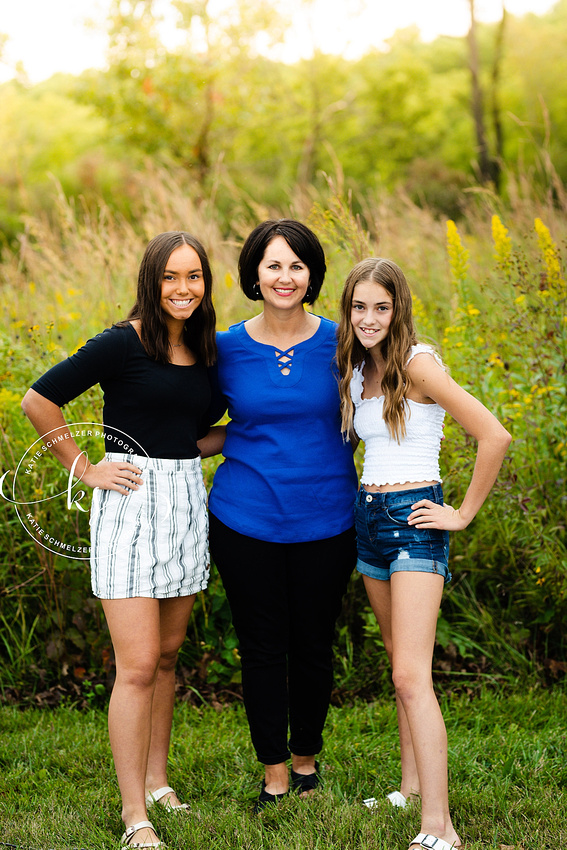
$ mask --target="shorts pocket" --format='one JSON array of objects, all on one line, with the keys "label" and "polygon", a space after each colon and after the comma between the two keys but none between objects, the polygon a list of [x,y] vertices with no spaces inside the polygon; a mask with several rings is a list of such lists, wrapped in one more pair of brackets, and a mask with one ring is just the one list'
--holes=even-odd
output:
[{"label": "shorts pocket", "polygon": [[411,501],[407,502],[396,503],[385,508],[385,514],[394,524],[406,526],[408,525],[408,519],[411,512],[411,506],[414,502],[413,498]]}]

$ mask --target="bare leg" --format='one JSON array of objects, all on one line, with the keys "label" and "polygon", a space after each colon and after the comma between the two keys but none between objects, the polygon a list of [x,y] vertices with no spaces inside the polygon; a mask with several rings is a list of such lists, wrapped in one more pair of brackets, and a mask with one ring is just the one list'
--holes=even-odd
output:
[{"label": "bare leg", "polygon": [[[311,775],[316,773],[315,755],[303,756],[292,754],[292,768],[295,773],[303,775]],[[299,795],[300,798],[307,798],[313,793],[314,789],[303,790]]]},{"label": "bare leg", "polygon": [[[419,794],[420,788],[419,779],[408,722],[403,704],[396,693],[397,713],[401,761],[401,782],[400,791],[407,799],[413,794]],[[370,604],[380,627],[382,638],[390,663],[392,663],[392,653],[391,594],[390,581],[377,580],[364,575],[363,577]]]},{"label": "bare leg", "polygon": [[[145,598],[101,600],[110,631],[116,659],[116,679],[109,706],[108,720],[110,740],[122,801],[122,819],[127,827],[147,819],[144,782],[146,773],[151,732],[152,703],[160,656],[160,617],[158,600]],[[153,830],[146,829],[135,835],[134,843],[157,842],[157,837]]]},{"label": "bare leg", "polygon": [[300,774],[307,775],[311,774],[315,772],[315,755],[305,756],[299,756],[292,753],[292,767],[295,772]]},{"label": "bare leg", "polygon": [[289,788],[289,780],[287,763],[284,762],[273,765],[265,765],[265,789],[268,794],[279,794],[286,793]]},{"label": "bare leg", "polygon": [[433,688],[431,670],[437,618],[443,587],[443,577],[421,572],[395,572],[390,579],[393,677],[397,695],[404,709],[411,736],[422,801],[421,831],[433,835],[459,847],[460,840],[452,824],[448,804],[447,739],[445,726]]},{"label": "bare leg", "polygon": [[[167,761],[170,743],[175,691],[175,666],[179,650],[185,638],[188,621],[194,605],[195,595],[191,596],[159,600],[160,616],[160,657],[152,707],[150,743],[145,781],[146,792],[151,792],[169,784],[167,778]],[[176,795],[171,793],[162,798],[162,803],[167,801],[174,805],[179,803]]]}]

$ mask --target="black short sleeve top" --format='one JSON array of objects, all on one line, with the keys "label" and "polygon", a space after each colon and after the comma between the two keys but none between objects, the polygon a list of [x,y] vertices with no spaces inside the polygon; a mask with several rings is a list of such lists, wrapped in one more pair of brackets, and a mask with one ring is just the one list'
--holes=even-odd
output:
[{"label": "black short sleeve top", "polygon": [[[119,429],[135,441],[152,458],[193,458],[200,455],[196,442],[208,432],[208,411],[211,399],[210,384],[206,367],[198,362],[192,366],[158,363],[148,356],[133,325],[110,327],[91,339],[73,355],[50,369],[32,385],[33,390],[61,407],[97,383],[102,387],[104,403],[103,414],[104,425]],[[115,441],[106,436],[106,451],[117,451]]]}]

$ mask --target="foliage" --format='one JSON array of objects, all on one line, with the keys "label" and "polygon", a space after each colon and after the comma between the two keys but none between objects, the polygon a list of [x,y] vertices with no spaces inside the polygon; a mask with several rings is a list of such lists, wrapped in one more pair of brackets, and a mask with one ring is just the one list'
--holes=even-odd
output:
[{"label": "foliage", "polygon": [[[508,459],[494,497],[476,520],[472,542],[467,534],[453,535],[454,556],[465,570],[476,605],[489,603],[496,590],[500,599],[504,628],[517,634],[511,642],[518,648],[522,643],[545,652],[562,644],[562,624],[567,614],[567,555],[565,543],[567,448],[565,444],[565,367],[567,351],[566,289],[559,250],[542,220],[536,217],[534,225],[538,249],[530,262],[522,248],[516,248],[499,216],[492,216],[495,266],[474,289],[468,273],[468,254],[453,223],[448,221],[448,247],[453,283],[453,315],[443,340],[443,354],[456,379],[496,412],[514,436]],[[471,464],[460,459],[461,452],[470,456],[469,439],[451,425],[446,428],[447,442],[452,442],[448,500],[462,498]],[[460,593],[458,586],[448,600],[454,604]],[[531,235],[524,234],[526,245]]]},{"label": "foliage", "polygon": [[[357,197],[403,186],[414,202],[445,216],[462,216],[467,190],[474,186],[475,139],[470,113],[470,77],[465,39],[441,37],[424,45],[413,28],[396,33],[382,50],[374,49],[355,61],[315,51],[313,57],[289,64],[276,60],[273,47],[280,42],[289,22],[268,0],[231,2],[221,13],[210,0],[170,2],[178,17],[179,46],[166,50],[157,27],[160,4],[150,0],[111,0],[108,21],[108,68],[74,77],[59,75],[35,87],[16,80],[0,87],[3,120],[0,129],[0,229],[3,241],[12,244],[20,231],[20,215],[49,211],[52,179],[92,211],[98,197],[135,223],[146,190],[138,175],[149,167],[181,170],[192,191],[203,201],[214,191],[222,231],[233,232],[233,187],[249,213],[271,208],[285,209],[290,197],[304,196],[311,185],[324,192],[326,175],[340,170]],[[565,201],[562,184],[567,178],[567,115],[563,82],[567,50],[567,6],[563,0],[544,15],[508,16],[499,91],[494,93],[491,77],[496,35],[495,24],[478,27],[484,89],[499,97],[503,138],[504,197],[510,199],[521,178]],[[496,133],[489,121],[489,138]]]},{"label": "foliage", "polygon": [[[402,195],[359,198],[345,191],[340,173],[319,192],[311,186],[290,214],[305,218],[322,238],[328,258],[328,281],[316,310],[335,318],[342,282],[354,261],[378,251],[399,261],[411,280],[420,335],[437,343],[455,378],[477,396],[503,420],[515,438],[494,493],[470,528],[452,537],[454,582],[447,591],[439,626],[435,670],[449,683],[559,675],[565,671],[563,623],[566,615],[565,506],[565,274],[559,245],[565,238],[565,219],[556,208],[523,201],[505,220],[490,207],[491,195],[472,196],[467,212],[467,233],[450,221],[446,228]],[[80,210],[60,192],[55,196],[50,219],[29,215],[20,251],[6,254],[0,266],[3,320],[0,335],[0,471],[9,473],[2,487],[8,493],[18,461],[37,437],[20,410],[20,399],[32,380],[99,330],[125,315],[132,301],[136,271],[146,240],[159,231],[184,226],[197,233],[209,249],[215,276],[215,297],[220,329],[253,314],[234,279],[239,244],[264,211],[248,208],[246,199],[233,189],[233,230],[224,234],[213,194],[199,201],[173,171],[144,174],[145,193],[135,227],[100,203],[96,216]],[[5,699],[17,699],[31,687],[44,700],[57,702],[69,691],[83,704],[99,699],[113,677],[113,657],[99,604],[91,596],[87,563],[53,555],[25,533],[11,505],[2,500],[0,583],[4,636],[0,646],[0,666]],[[199,595],[181,658],[180,687],[205,693],[208,688],[239,690],[239,658],[226,599],[216,572],[208,592]],[[341,693],[373,694],[390,684],[379,635],[359,579],[354,576],[339,627],[337,674]],[[463,430],[448,421],[441,459],[448,502],[463,498],[475,450]],[[97,388],[68,405],[69,421],[100,422],[101,398]],[[51,500],[48,521],[54,528],[70,522],[64,500]],[[41,493],[51,486],[50,475],[34,471],[26,485]],[[204,461],[205,482],[210,486],[218,458]],[[77,540],[86,533],[76,522]]]},{"label": "foliage", "polygon": [[[260,786],[260,769],[250,745],[245,714],[242,705],[176,705],[168,778],[191,808],[188,816],[172,817],[156,808],[150,816],[170,848],[252,850],[290,848],[305,850],[352,847],[361,850],[380,850],[406,844],[419,830],[419,809],[394,810],[384,796],[399,785],[400,775],[394,700],[382,699],[371,703],[356,701],[343,708],[330,707],[320,768],[325,782],[309,802],[292,796],[259,818],[250,814]],[[486,688],[474,699],[468,694],[441,698],[449,739],[450,804],[456,828],[470,849],[511,847],[533,850],[551,850],[567,840],[565,738],[566,695],[564,689],[504,691]],[[9,844],[65,850],[70,847],[114,848],[122,831],[119,796],[107,737],[105,713],[92,707],[80,713],[67,706],[53,711],[0,708],[3,735],[0,778],[3,840]],[[362,806],[362,799],[374,795],[379,803],[373,811]]]}]

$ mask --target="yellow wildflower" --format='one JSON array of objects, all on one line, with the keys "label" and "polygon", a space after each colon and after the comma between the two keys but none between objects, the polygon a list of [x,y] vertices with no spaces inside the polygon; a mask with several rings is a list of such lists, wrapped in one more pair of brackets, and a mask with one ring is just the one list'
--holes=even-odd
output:
[{"label": "yellow wildflower", "polygon": [[453,220],[447,220],[447,249],[453,282],[457,288],[463,283],[467,275],[469,252],[463,247],[458,230]]},{"label": "yellow wildflower", "polygon": [[565,281],[562,277],[559,256],[559,251],[552,238],[549,230],[540,218],[535,218],[535,229],[537,234],[539,247],[543,257],[546,268],[546,281],[549,289],[565,289]]},{"label": "yellow wildflower", "polygon": [[512,266],[512,242],[508,234],[508,230],[502,223],[497,215],[493,215],[492,220],[492,234],[494,242],[494,256],[499,267],[507,272]]}]

